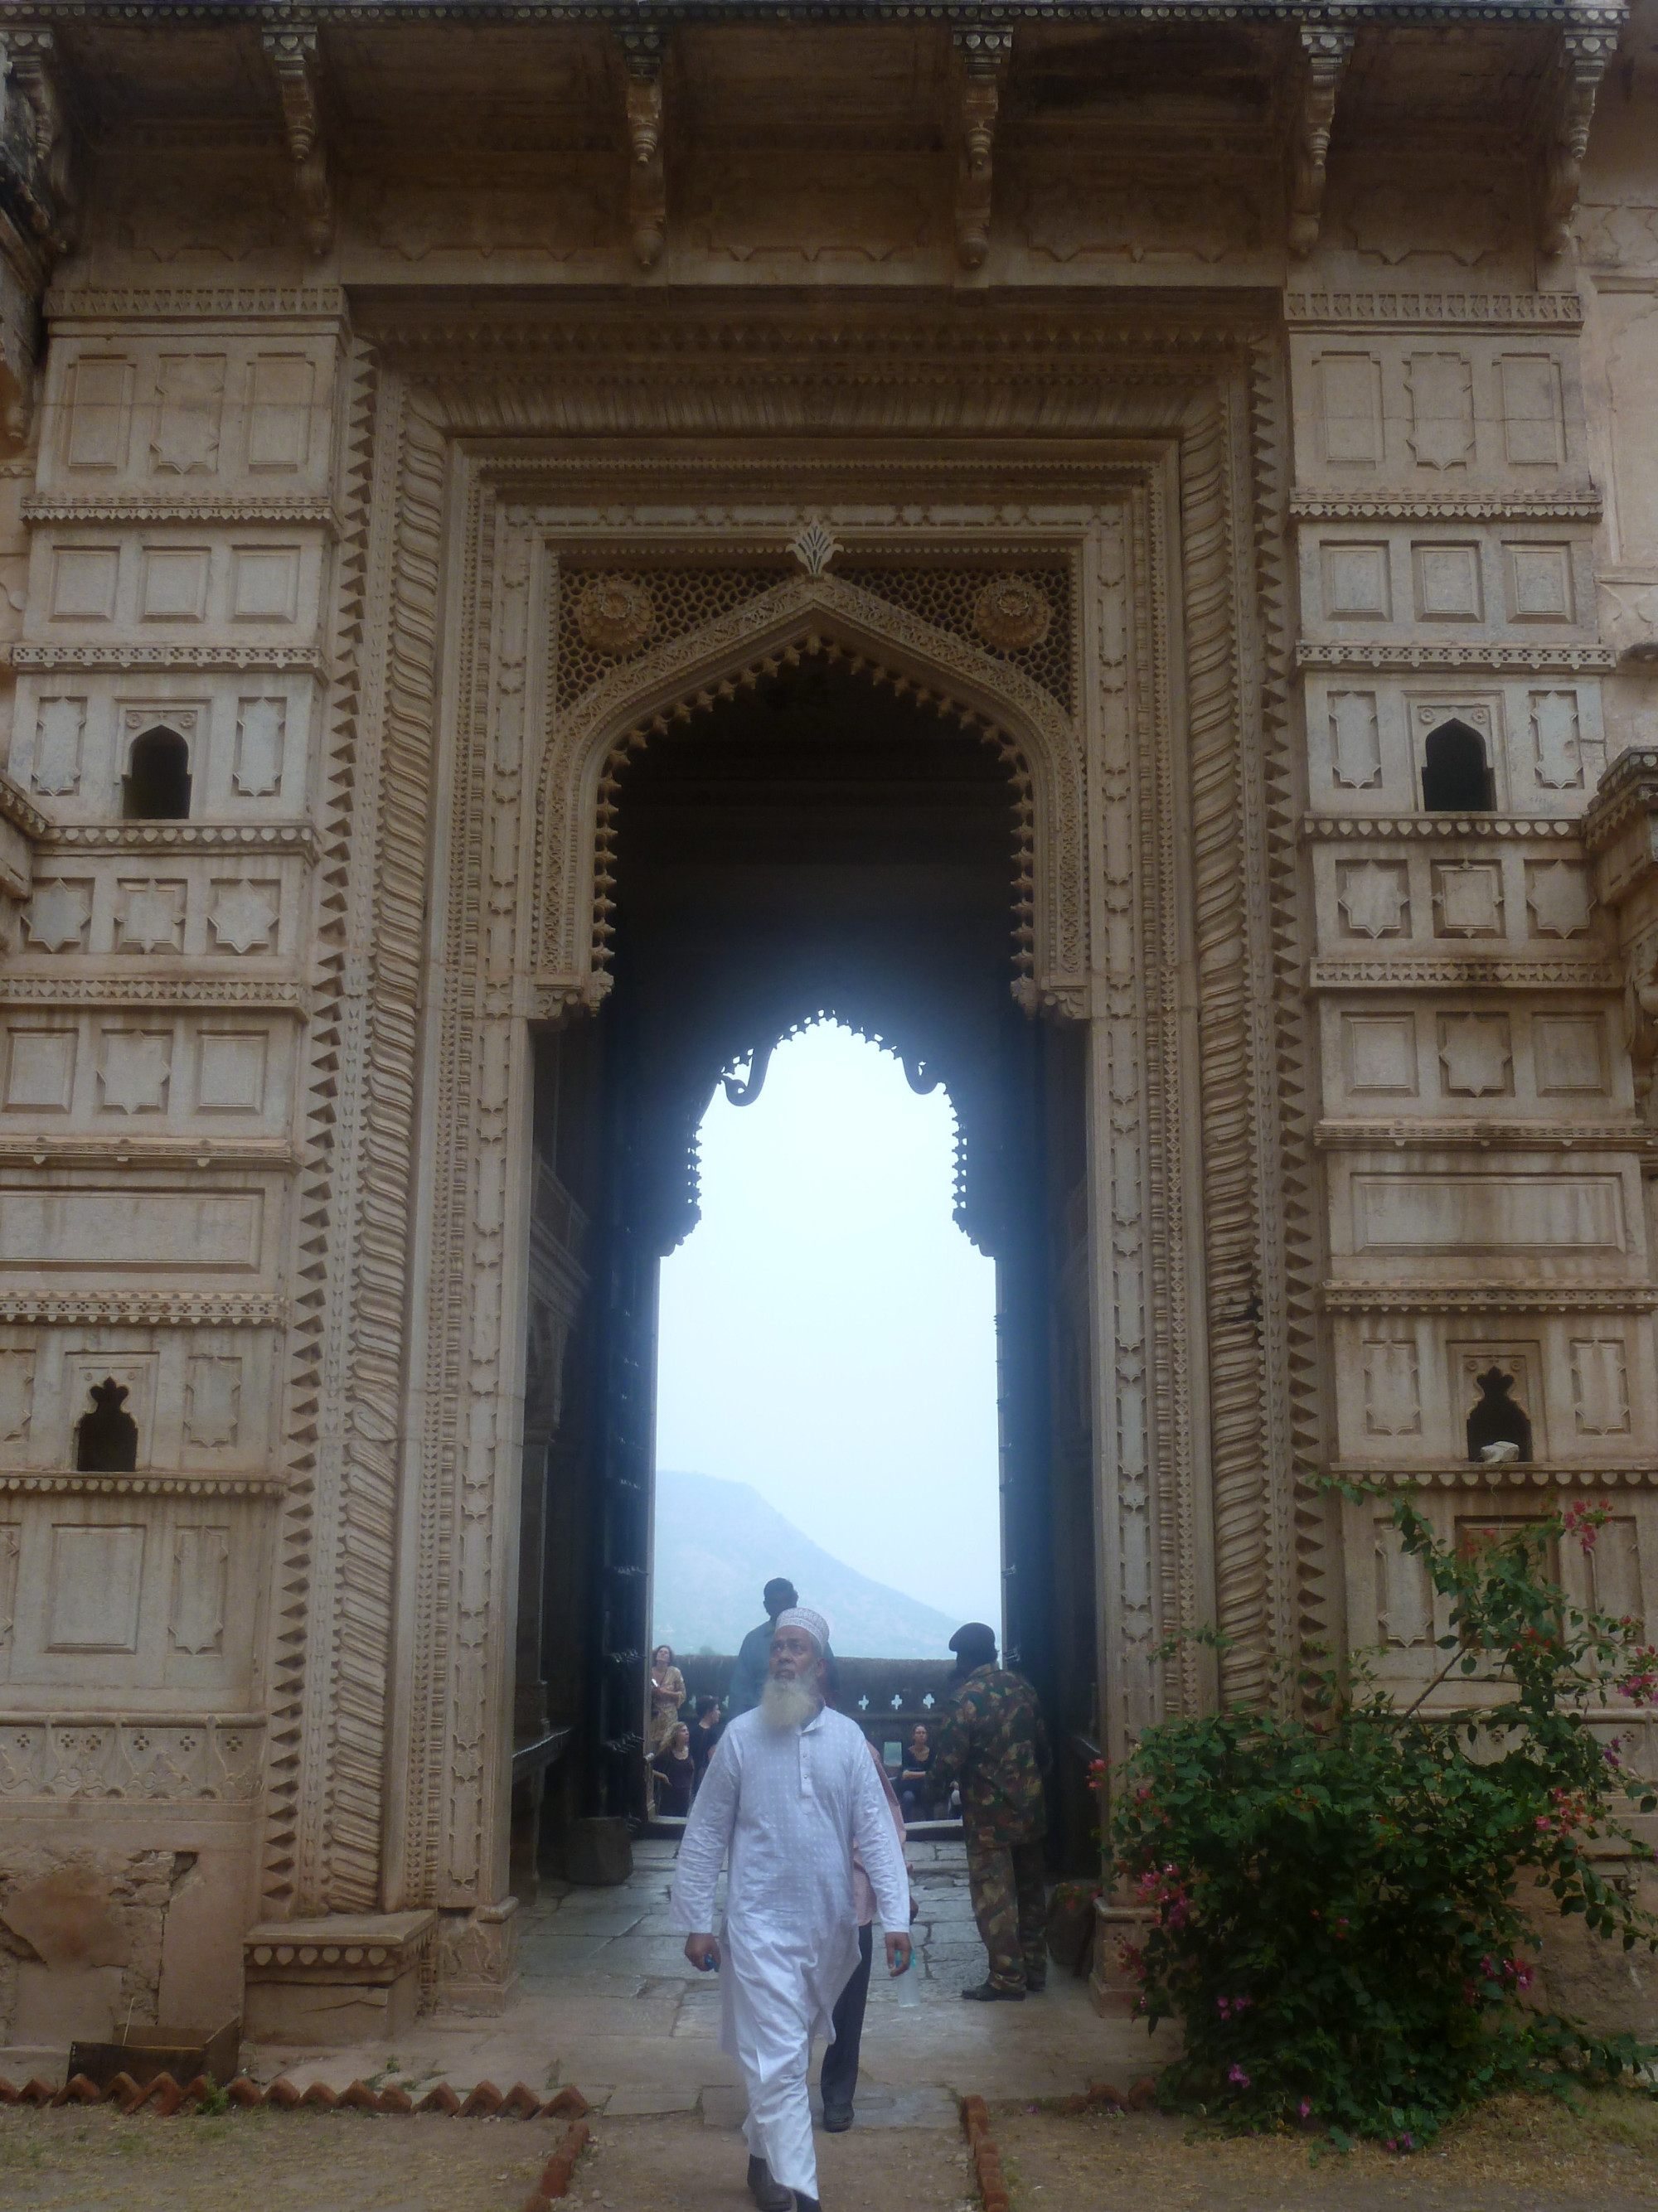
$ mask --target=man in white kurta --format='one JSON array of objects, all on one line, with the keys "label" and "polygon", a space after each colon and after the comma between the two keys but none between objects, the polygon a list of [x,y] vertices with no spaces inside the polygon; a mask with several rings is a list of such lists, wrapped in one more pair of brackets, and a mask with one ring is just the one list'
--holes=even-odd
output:
[{"label": "man in white kurta", "polygon": [[[911,1962],[908,1881],[882,1790],[860,1729],[822,1704],[828,1626],[813,1611],[797,1607],[778,1616],[763,1703],[730,1722],[711,1757],[679,1851],[671,1906],[673,1926],[690,1931],[685,1951],[693,1964],[722,1967],[722,2046],[739,2061],[748,2094],[749,2187],[764,2212],[815,2212],[819,2202],[808,2083],[812,2039],[832,2037],[832,2011],[859,1959],[858,1923],[853,1891],[852,1847],[855,1840],[875,1893],[891,1972],[907,1971]],[[728,1850],[729,1870],[722,1945],[714,1934],[716,1881]]]}]

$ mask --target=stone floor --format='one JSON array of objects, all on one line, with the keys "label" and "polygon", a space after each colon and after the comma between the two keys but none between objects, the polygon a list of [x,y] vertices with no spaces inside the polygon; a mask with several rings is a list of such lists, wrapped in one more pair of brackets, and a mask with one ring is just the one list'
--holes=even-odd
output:
[{"label": "stone floor", "polygon": [[[667,1918],[674,1844],[648,1840],[636,1846],[634,1876],[623,1888],[564,1890],[556,1883],[522,1917],[520,1994],[497,2017],[427,2019],[395,2044],[328,2051],[245,2045],[244,2060],[260,2080],[279,2074],[343,2087],[357,2075],[413,2087],[442,2077],[463,2087],[487,2078],[503,2089],[520,2080],[538,2089],[573,2083],[615,2116],[698,2112],[710,2127],[736,2126],[745,2108],[735,2065],[717,2047],[719,1996],[716,1978],[695,1973]],[[985,1959],[972,1922],[960,1843],[912,1843],[923,2004],[902,2009],[877,1965],[864,2036],[858,2115],[863,2126],[954,2126],[960,2094],[1021,2099],[1074,2091],[1101,2078],[1121,2080],[1145,2070],[1159,2053],[1141,2027],[1095,2015],[1085,1984],[1056,1974],[1043,1996],[1021,2005],[964,2003],[961,1985],[983,1978]]]}]

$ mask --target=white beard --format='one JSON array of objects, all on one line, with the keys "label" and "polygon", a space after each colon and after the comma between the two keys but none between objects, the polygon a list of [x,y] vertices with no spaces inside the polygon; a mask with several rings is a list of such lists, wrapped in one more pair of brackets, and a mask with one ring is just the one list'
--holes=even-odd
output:
[{"label": "white beard", "polygon": [[768,1675],[763,1687],[759,1708],[765,1725],[777,1731],[802,1728],[816,1716],[821,1703],[817,1686],[811,1677],[797,1677],[785,1681]]}]

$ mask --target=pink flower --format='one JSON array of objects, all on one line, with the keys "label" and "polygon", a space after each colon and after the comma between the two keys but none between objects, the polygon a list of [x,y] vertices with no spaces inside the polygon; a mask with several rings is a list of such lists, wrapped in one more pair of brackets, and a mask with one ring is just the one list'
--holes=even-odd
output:
[{"label": "pink flower", "polygon": [[1234,2063],[1229,2069],[1228,2079],[1232,2083],[1247,2089],[1251,2086],[1251,2078],[1244,2069],[1240,2064]]},{"label": "pink flower", "polygon": [[1313,2107],[1310,2100],[1303,2098],[1299,2105],[1299,2116],[1304,2122],[1312,2116]]}]

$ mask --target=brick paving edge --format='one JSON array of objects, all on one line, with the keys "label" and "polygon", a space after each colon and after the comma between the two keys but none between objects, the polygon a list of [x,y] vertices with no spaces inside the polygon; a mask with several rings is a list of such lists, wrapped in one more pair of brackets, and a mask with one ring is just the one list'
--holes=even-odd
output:
[{"label": "brick paving edge", "polygon": [[170,2073],[162,2072],[143,2088],[126,2073],[117,2074],[105,2089],[83,2075],[74,2075],[60,2089],[36,2076],[18,2087],[0,2076],[0,2105],[52,2107],[110,2102],[127,2116],[147,2107],[161,2117],[197,2111],[220,2094],[233,2108],[292,2110],[300,2106],[399,2115],[432,2113],[458,2118],[565,2118],[573,2124],[548,2166],[550,2172],[579,2127],[584,2145],[588,2101],[576,2087],[561,2088],[545,2102],[521,2081],[504,2094],[486,2080],[463,2095],[442,2081],[417,2100],[395,2086],[377,2091],[358,2079],[338,2093],[319,2081],[302,2091],[283,2075],[263,2089],[242,2074],[220,2089],[205,2076],[198,2075],[181,2087]]}]

